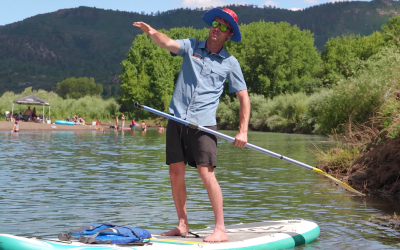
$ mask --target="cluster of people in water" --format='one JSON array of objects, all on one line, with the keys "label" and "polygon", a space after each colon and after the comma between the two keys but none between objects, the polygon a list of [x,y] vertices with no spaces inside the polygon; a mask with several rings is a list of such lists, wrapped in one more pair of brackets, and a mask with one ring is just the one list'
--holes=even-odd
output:
[{"label": "cluster of people in water", "polygon": [[[115,117],[115,125],[110,124],[110,127],[114,129],[119,129],[123,130],[125,128],[125,124],[126,118],[124,114],[123,113],[120,117],[118,114]],[[133,118],[130,124],[129,123],[129,128],[133,131],[135,131],[137,124],[134,117]],[[148,125],[143,121],[140,124],[140,128],[142,132],[146,132],[147,130]],[[164,133],[164,126],[158,123],[157,124],[158,132],[163,133]],[[119,119],[121,120],[121,124],[119,123]]]}]

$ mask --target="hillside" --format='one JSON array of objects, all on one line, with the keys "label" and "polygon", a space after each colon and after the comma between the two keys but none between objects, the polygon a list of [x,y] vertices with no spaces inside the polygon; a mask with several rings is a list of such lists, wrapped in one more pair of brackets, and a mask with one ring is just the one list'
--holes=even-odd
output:
[{"label": "hillside", "polygon": [[[103,95],[111,95],[120,94],[119,80],[116,76],[120,74],[120,63],[124,58],[137,34],[142,32],[138,29],[131,26],[134,21],[145,21],[157,29],[169,29],[175,27],[189,26],[200,29],[206,26],[201,20],[204,9],[180,9],[149,14],[107,10],[87,7],[78,8],[59,10],[55,12],[34,16],[19,22],[0,27],[0,94],[9,90],[19,92],[27,86],[52,90],[57,82],[67,77],[94,77],[96,82],[105,85]],[[246,24],[261,20],[276,22],[286,21],[303,29],[311,30],[314,34],[315,44],[319,50],[323,50],[325,42],[331,37],[352,34],[368,35],[377,30],[393,15],[400,15],[400,1],[375,0],[370,2],[362,2],[358,1],[348,2],[329,3],[316,6],[297,12],[271,7],[258,8],[254,6],[228,6],[238,14],[240,24]]]}]

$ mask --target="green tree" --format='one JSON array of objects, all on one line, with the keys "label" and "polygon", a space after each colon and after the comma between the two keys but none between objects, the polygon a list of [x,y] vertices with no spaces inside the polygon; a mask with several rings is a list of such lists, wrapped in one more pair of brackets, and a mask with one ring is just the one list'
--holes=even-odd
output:
[{"label": "green tree", "polygon": [[306,82],[316,76],[320,69],[321,63],[321,59],[315,46],[313,35],[308,31],[300,30],[296,25],[292,26],[286,22],[281,22],[277,24],[269,22],[261,21],[247,25],[241,25],[241,30],[243,38],[240,43],[229,42],[226,49],[237,58],[242,68],[243,74],[250,92],[264,95],[271,98],[283,93],[293,93],[306,90]]},{"label": "green tree", "polygon": [[[382,25],[381,30],[382,33],[386,42],[390,43],[394,43],[400,46],[400,16],[395,16],[391,18],[390,18],[386,24]],[[397,44],[396,42],[397,39]]]},{"label": "green tree", "polygon": [[361,65],[357,62],[360,60],[364,61],[379,52],[386,44],[385,40],[380,32],[375,32],[369,36],[360,37],[360,35],[356,36],[354,34],[347,36],[338,37],[330,39],[326,44],[326,48],[322,55],[324,63],[324,73],[327,80],[331,82],[336,82],[342,78],[347,78],[352,76],[359,70],[358,66]]},{"label": "green tree", "polygon": [[66,98],[78,99],[88,95],[91,96],[98,96],[103,92],[103,88],[102,84],[96,84],[94,78],[89,78],[85,77],[77,78],[72,77],[64,80],[58,83],[57,84],[56,91],[61,98],[68,99]]}]

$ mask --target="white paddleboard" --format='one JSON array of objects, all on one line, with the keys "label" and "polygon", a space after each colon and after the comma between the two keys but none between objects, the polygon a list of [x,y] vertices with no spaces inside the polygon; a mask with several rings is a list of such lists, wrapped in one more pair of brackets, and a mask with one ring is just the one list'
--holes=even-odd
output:
[{"label": "white paddleboard", "polygon": [[185,238],[179,236],[169,237],[157,235],[152,235],[152,239],[149,239],[150,243],[143,246],[127,245],[114,245],[84,244],[77,241],[69,242],[62,242],[57,239],[40,239],[20,237],[7,234],[0,234],[0,250],[56,250],[60,249],[67,250],[113,250],[144,249],[153,250],[198,249],[233,249],[237,250],[262,249],[286,249],[291,248],[312,242],[319,236],[320,232],[319,226],[316,223],[304,220],[284,220],[280,221],[270,221],[246,224],[240,224],[225,227],[229,239],[227,242],[213,243],[209,243],[203,242],[203,239],[212,233],[211,229],[196,230],[192,232],[200,235],[199,239],[192,235]]}]

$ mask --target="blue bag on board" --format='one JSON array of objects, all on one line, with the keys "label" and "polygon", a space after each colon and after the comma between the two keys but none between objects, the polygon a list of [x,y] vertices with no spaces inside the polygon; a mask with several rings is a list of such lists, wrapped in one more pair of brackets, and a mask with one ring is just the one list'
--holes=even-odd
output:
[{"label": "blue bag on board", "polygon": [[108,224],[94,224],[81,227],[66,234],[59,234],[58,238],[62,241],[70,241],[77,238],[81,242],[87,244],[129,244],[133,243],[143,245],[147,243],[142,240],[151,238],[151,234],[146,230],[141,228],[129,227],[124,227]]}]

